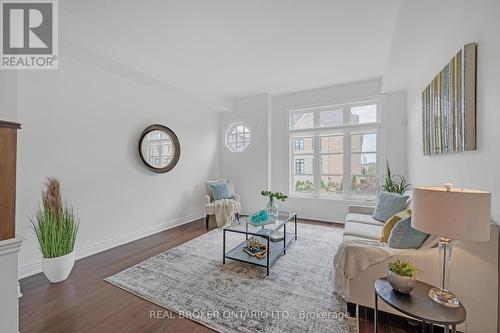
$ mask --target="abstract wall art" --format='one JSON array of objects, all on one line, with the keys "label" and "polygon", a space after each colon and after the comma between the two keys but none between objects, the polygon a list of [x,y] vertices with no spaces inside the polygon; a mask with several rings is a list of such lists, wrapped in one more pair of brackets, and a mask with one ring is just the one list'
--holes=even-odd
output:
[{"label": "abstract wall art", "polygon": [[431,155],[476,150],[476,60],[477,44],[472,43],[464,46],[431,82],[425,89],[422,94],[423,143],[423,155]]}]

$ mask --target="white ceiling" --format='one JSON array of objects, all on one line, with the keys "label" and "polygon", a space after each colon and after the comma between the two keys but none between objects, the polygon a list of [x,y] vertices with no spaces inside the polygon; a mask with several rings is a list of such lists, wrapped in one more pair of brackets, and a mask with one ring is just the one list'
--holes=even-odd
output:
[{"label": "white ceiling", "polygon": [[[398,14],[399,0],[327,0],[323,1],[263,0],[195,0],[150,0],[146,1],[128,0],[65,0],[59,2],[63,14],[59,30],[64,39],[110,59],[186,92],[221,100],[257,93],[277,94],[349,82],[382,76],[387,62]],[[74,29],[67,27],[77,20],[95,30],[91,34],[88,28]],[[88,38],[79,38],[76,29]],[[100,41],[88,40],[100,37]]]}]

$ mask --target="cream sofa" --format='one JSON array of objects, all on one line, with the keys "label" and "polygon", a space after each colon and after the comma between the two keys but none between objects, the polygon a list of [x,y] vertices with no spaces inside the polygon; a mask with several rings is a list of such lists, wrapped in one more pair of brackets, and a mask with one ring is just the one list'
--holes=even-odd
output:
[{"label": "cream sofa", "polygon": [[[475,242],[455,241],[453,246],[453,259],[450,270],[450,288],[459,298],[466,308],[467,312],[467,322],[457,328],[460,332],[489,333],[500,332],[498,324],[499,304],[498,274],[499,260],[498,252],[499,238],[498,226],[492,223],[490,241],[486,242]],[[407,259],[418,266],[422,273],[418,274],[418,279],[439,287],[438,252],[438,247],[428,249],[405,250],[403,254],[389,258],[382,262],[369,267],[354,278],[350,280],[348,294],[346,301],[350,304],[350,309],[355,304],[374,308],[374,282],[377,278],[385,276],[388,263],[398,258]],[[350,206],[345,220],[344,241],[360,239],[367,239],[376,240],[380,239],[383,223],[371,218],[374,207]],[[380,301],[380,310],[402,315]]]}]

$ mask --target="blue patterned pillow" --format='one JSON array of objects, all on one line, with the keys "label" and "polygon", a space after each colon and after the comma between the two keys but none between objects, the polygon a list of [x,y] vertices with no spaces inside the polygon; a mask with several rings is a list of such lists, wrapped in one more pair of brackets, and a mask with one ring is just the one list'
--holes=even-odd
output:
[{"label": "blue patterned pillow", "polygon": [[411,217],[410,217],[396,223],[391,232],[388,242],[389,247],[394,248],[403,249],[407,249],[411,248],[416,249],[420,248],[426,239],[428,238],[429,234],[422,232],[411,227]]},{"label": "blue patterned pillow", "polygon": [[227,199],[231,199],[232,197],[232,193],[229,182],[225,181],[226,182],[220,182],[210,183],[209,186],[215,200]]},{"label": "blue patterned pillow", "polygon": [[389,219],[396,214],[404,210],[407,201],[409,197],[400,195],[399,194],[380,191],[377,195],[377,204],[375,208],[374,212],[372,216],[375,219],[385,223]]}]

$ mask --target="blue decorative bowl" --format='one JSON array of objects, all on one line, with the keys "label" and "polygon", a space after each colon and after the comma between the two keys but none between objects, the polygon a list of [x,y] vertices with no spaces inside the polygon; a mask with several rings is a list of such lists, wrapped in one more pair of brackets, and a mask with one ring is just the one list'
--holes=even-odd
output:
[{"label": "blue decorative bowl", "polygon": [[251,220],[253,224],[263,224],[267,221],[269,217],[266,211],[264,210],[262,210],[256,213],[251,216]]}]

